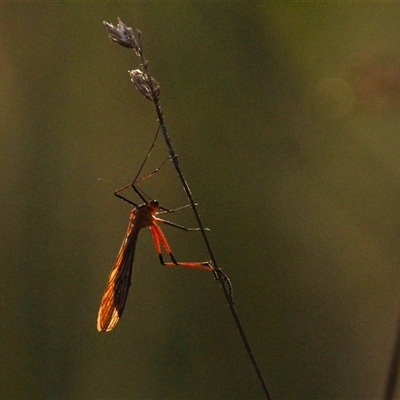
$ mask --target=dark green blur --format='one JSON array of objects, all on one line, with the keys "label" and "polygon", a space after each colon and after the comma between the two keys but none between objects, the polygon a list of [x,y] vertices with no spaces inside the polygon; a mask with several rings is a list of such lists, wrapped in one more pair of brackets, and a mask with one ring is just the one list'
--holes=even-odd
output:
[{"label": "dark green blur", "polygon": [[[139,66],[134,53],[109,41],[102,20],[116,23],[119,16],[128,26],[140,29],[152,73],[161,84],[161,101],[172,140],[206,226],[218,262],[233,282],[236,307],[274,399],[380,399],[383,393],[400,302],[400,8],[397,3],[196,3],[177,2],[65,3],[0,3],[0,85],[1,261],[0,399],[262,399],[263,393],[239,337],[218,283],[207,272],[160,267],[149,232],[141,232],[131,290],[123,317],[114,331],[106,334],[96,332],[96,318],[103,290],[126,230],[131,206],[113,197],[114,190],[132,181],[151,143],[157,126],[153,105],[135,90],[126,71]],[[174,208],[188,203],[171,164],[140,186],[165,207]],[[199,234],[164,228],[178,261],[204,261],[208,257]],[[160,140],[142,174],[153,171],[168,155]],[[188,209],[170,217],[177,224],[196,226]]]}]

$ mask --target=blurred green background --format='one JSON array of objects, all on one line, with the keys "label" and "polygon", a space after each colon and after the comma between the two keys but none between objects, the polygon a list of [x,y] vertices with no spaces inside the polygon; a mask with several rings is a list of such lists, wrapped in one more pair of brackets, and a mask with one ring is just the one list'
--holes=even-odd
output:
[{"label": "blurred green background", "polygon": [[[130,206],[112,196],[114,190],[132,181],[153,138],[157,125],[153,106],[133,88],[126,70],[137,68],[138,60],[133,53],[109,41],[102,20],[116,23],[118,15],[127,25],[141,30],[152,73],[161,85],[161,101],[172,140],[206,226],[218,261],[233,281],[236,307],[274,399],[379,399],[383,393],[400,303],[400,6],[396,3],[199,3],[195,2],[47,3],[0,4],[1,178],[1,265],[0,398],[137,399],[260,399],[263,394],[237,332],[218,283],[207,272],[160,267],[149,232],[143,232],[139,240],[132,286],[123,318],[115,330],[105,335],[96,332],[96,318],[101,296],[127,226]],[[170,209],[188,203],[171,164],[141,186],[150,195]],[[199,234],[164,228],[178,260],[196,261],[208,258]],[[160,140],[143,173],[152,171],[168,154]],[[187,209],[170,218],[188,227],[196,224]]]}]

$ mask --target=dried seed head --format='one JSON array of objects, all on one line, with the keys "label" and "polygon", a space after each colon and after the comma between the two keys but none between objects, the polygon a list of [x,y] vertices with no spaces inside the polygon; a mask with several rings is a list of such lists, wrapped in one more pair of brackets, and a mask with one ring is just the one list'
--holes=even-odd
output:
[{"label": "dried seed head", "polygon": [[141,52],[139,44],[134,35],[131,27],[127,27],[118,17],[118,23],[116,27],[113,25],[105,21],[102,22],[106,27],[109,33],[109,38],[115,42],[125,47],[129,48],[133,48],[138,56],[140,56]]},{"label": "dried seed head", "polygon": [[153,95],[157,98],[159,97],[160,89],[158,82],[153,78],[151,78],[152,89],[149,84],[148,76],[139,69],[128,71],[130,75],[132,81],[139,92],[146,98],[152,101],[154,100]]}]

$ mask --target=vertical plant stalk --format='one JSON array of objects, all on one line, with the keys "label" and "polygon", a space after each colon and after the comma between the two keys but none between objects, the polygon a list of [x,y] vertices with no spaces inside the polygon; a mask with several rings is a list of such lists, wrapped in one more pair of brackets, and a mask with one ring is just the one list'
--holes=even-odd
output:
[{"label": "vertical plant stalk", "polygon": [[400,358],[400,315],[397,322],[397,330],[395,342],[393,351],[392,358],[388,374],[387,380],[384,397],[384,400],[393,400],[395,397],[397,382],[399,370]]},{"label": "vertical plant stalk", "polygon": [[138,39],[135,38],[132,28],[127,27],[120,19],[116,27],[104,21],[104,24],[108,30],[110,39],[125,47],[133,48],[137,56],[141,58],[142,64],[139,69],[129,71],[132,81],[142,95],[153,102],[157,116],[170,156],[183,187],[200,230],[212,264],[221,287],[242,340],[266,398],[269,400],[273,400],[272,396],[263,377],[262,373],[249,342],[238,315],[232,298],[231,285],[229,280],[219,267],[208,238],[191,191],[186,179],[180,167],[179,160],[177,155],[172,145],[171,139],[168,133],[159,99],[159,84],[151,75],[148,63],[144,55],[141,38],[141,32],[137,30]]}]

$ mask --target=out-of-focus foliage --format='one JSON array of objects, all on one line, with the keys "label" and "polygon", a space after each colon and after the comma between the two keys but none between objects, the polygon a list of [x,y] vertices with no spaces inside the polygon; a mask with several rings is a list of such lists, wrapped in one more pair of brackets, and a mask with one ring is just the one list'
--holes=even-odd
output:
[{"label": "out-of-focus foliage", "polygon": [[[275,399],[376,399],[383,393],[400,301],[400,9],[396,3],[172,3],[168,2],[74,3],[1,3],[0,8],[0,117],[1,219],[2,223],[1,268],[0,398],[256,399],[263,395],[231,319],[218,284],[207,272],[160,267],[148,231],[140,234],[132,287],[125,313],[118,327],[109,334],[96,333],[96,316],[102,292],[128,223],[129,205],[115,199],[112,192],[132,180],[158,127],[154,110],[133,87],[127,71],[138,67],[134,53],[109,41],[102,20],[116,23],[119,16],[128,26],[140,29],[152,73],[161,86],[161,102],[172,139],[210,236],[218,261],[233,281],[237,309]],[[144,190],[166,207],[176,207],[187,203],[171,164],[143,183]],[[179,260],[203,260],[207,255],[199,235],[164,228]],[[160,140],[144,173],[153,171],[166,157],[166,149]],[[172,216],[178,224],[195,226],[189,211]]]}]

